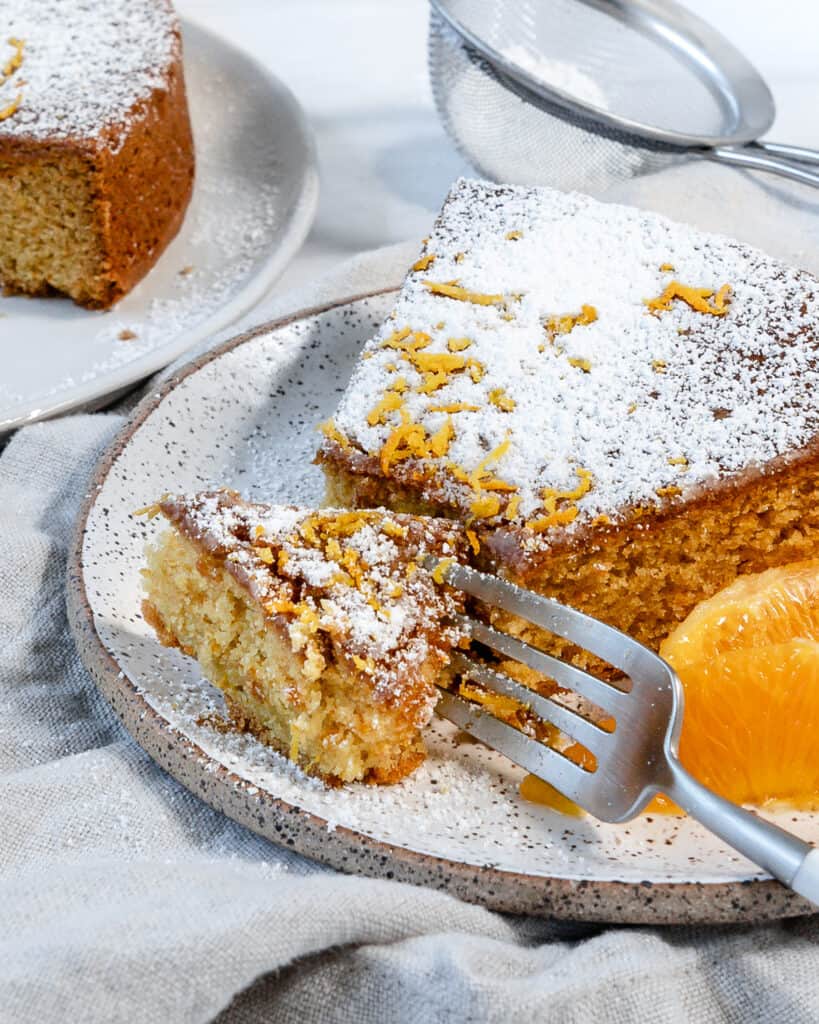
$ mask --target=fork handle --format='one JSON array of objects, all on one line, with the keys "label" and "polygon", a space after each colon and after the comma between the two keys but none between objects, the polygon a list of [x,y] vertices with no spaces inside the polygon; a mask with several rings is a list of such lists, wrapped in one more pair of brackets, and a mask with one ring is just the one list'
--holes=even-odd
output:
[{"label": "fork handle", "polygon": [[711,791],[687,772],[676,758],[669,756],[670,780],[663,789],[680,807],[732,847],[803,897],[819,906],[819,850],[800,838],[724,799]]}]

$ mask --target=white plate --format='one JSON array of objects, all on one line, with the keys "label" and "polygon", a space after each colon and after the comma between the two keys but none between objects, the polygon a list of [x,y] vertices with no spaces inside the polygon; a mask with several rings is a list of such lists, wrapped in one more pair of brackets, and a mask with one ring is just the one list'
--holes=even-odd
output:
[{"label": "white plate", "polygon": [[[183,24],[186,83],[196,148],[196,178],[193,196],[180,232],[145,279],[110,311],[86,311],[64,298],[0,297],[0,432],[84,405],[95,404],[163,367],[200,340],[231,323],[257,303],[303,243],[314,217],[318,188],[313,140],[301,109],[287,88],[247,55],[195,25]],[[127,342],[117,336],[126,329],[137,336]]]},{"label": "white plate", "polygon": [[[339,867],[434,885],[500,909],[580,918],[629,921],[727,921],[805,913],[806,905],[723,844],[685,817],[642,817],[621,827],[572,818],[522,800],[517,792],[522,770],[479,744],[457,744],[450,724],[436,720],[428,734],[430,757],[419,770],[396,786],[327,789],[251,737],[220,732],[201,721],[210,710],[222,707],[221,693],[204,681],[195,662],[160,645],[140,614],[144,541],[162,526],[130,514],[165,492],[187,492],[227,484],[253,498],[314,504],[322,500],[323,474],[310,462],[318,442],[316,424],[332,414],[362,344],[389,310],[395,292],[345,303],[254,332],[193,364],[159,394],[144,401],[101,465],[80,523],[69,578],[71,620],[83,659],[133,734],[158,761],[197,794],[263,834]],[[807,838],[819,841],[819,815],[786,814],[786,825]]]}]

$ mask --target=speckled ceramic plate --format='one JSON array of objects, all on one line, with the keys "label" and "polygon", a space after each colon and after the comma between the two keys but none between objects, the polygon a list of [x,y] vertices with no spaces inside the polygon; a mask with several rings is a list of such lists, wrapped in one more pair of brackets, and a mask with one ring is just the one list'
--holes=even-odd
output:
[{"label": "speckled ceramic plate", "polygon": [[319,190],[312,136],[300,107],[288,89],[249,56],[193,24],[183,24],[185,72],[197,160],[195,190],[181,229],[150,273],[110,311],[86,311],[64,298],[0,297],[0,433],[79,406],[95,405],[166,365],[203,338],[235,321],[260,300],[301,246],[313,220]]},{"label": "speckled ceramic plate", "polygon": [[[223,706],[219,692],[203,680],[195,662],[160,646],[140,614],[140,568],[144,543],[161,525],[131,513],[163,494],[229,484],[251,498],[308,503],[321,502],[323,477],[310,462],[317,443],[316,424],[332,413],[363,342],[390,308],[392,292],[353,300],[256,329],[189,365],[159,393],[145,400],[101,463],[80,520],[69,572],[69,609],[72,626],[85,663],[134,737],[163,767],[203,799],[263,835],[341,869],[432,886],[499,910],[591,920],[656,923],[749,921],[805,913],[811,908],[684,817],[643,817],[620,827],[565,816],[519,798],[520,769],[477,743],[461,743],[450,724],[436,720],[428,733],[430,757],[417,772],[397,786],[327,789],[249,736],[221,733],[206,723],[208,713]],[[819,840],[819,816],[788,813],[783,823],[808,839]]]}]

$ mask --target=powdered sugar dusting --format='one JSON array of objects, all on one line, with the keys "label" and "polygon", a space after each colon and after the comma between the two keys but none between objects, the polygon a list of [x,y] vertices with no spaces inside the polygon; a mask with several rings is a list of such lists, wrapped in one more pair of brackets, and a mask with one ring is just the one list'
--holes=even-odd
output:
[{"label": "powdered sugar dusting", "polygon": [[[453,624],[459,605],[453,591],[436,583],[419,563],[427,552],[441,557],[456,553],[458,542],[454,529],[444,523],[385,512],[350,513],[329,509],[321,511],[243,502],[233,491],[204,492],[190,498],[168,498],[159,503],[162,510],[177,526],[227,563],[269,616],[286,620],[295,651],[311,647],[313,637],[332,640],[372,681],[375,692],[397,693],[417,690],[417,674],[430,656],[443,656],[462,634]],[[431,685],[424,720],[431,714],[436,695]],[[322,642],[316,649],[321,653],[328,649]]]},{"label": "powdered sugar dusting", "polygon": [[[509,448],[492,466],[493,475],[513,485],[521,499],[516,522],[544,512],[543,489],[573,490],[581,468],[591,472],[592,486],[579,502],[579,515],[568,531],[602,513],[615,517],[631,505],[683,500],[709,481],[787,454],[809,443],[819,431],[817,344],[819,305],[814,279],[729,239],[704,233],[653,214],[543,189],[517,188],[463,180],[455,184],[424,251],[435,261],[409,274],[392,316],[367,346],[335,417],[336,426],[364,451],[378,454],[400,419],[397,410],[371,426],[366,415],[400,372],[410,387],[402,396],[408,414],[432,435],[451,417],[455,434],[445,458],[424,460],[433,471],[437,499],[467,511],[475,493],[446,466],[453,463],[469,472],[508,437]],[[486,368],[478,383],[467,373],[456,373],[433,394],[417,393],[423,375],[406,360],[394,371],[397,353],[383,342],[404,326],[431,336],[424,353],[447,353],[449,339],[470,339],[465,354]],[[677,301],[654,315],[644,301],[659,296],[672,280],[716,292],[727,283],[733,292],[726,316],[710,316]],[[579,313],[584,303],[594,306],[598,319],[550,340],[543,326],[550,316]],[[470,292],[504,296],[486,306],[433,294],[424,283],[456,281]],[[407,480],[418,462],[408,458],[393,468],[396,479]],[[431,407],[456,403],[477,404],[479,411],[435,412]],[[515,407],[503,410],[489,398],[499,388]]]},{"label": "powdered sugar dusting", "polygon": [[[0,136],[95,139],[106,128],[124,123],[133,105],[165,85],[167,70],[177,47],[176,20],[168,0],[8,0],[3,4],[0,43],[5,46],[7,38],[20,39],[24,45],[22,65],[0,88],[0,109],[21,95],[19,110],[0,124]],[[7,56],[0,47],[1,65]]]},{"label": "powdered sugar dusting", "polygon": [[550,58],[519,43],[517,43],[503,50],[503,56],[549,86],[568,94],[574,98],[602,110],[609,110],[608,98],[599,83],[574,64],[568,61]]}]

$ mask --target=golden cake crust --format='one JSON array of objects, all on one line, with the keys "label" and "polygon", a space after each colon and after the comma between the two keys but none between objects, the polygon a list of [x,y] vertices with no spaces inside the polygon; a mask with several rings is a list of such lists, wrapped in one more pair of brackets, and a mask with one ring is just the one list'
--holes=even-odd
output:
[{"label": "golden cake crust", "polygon": [[[193,190],[194,150],[187,104],[179,29],[169,0],[138,0],[131,6],[109,11],[113,26],[121,28],[134,74],[131,84],[115,74],[116,51],[88,0],[57,5],[51,0],[28,0],[12,13],[11,26],[21,25],[22,61],[14,76],[0,88],[0,97],[20,96],[20,106],[0,123],[0,217],[6,242],[0,255],[0,279],[7,293],[42,295],[61,292],[90,308],[107,308],[132,289],[151,268],[179,230]],[[65,46],[73,45],[72,15],[91,33],[99,26],[99,50],[111,49],[107,60],[100,54],[94,60],[102,66],[88,69],[88,89],[104,91],[106,72],[111,76],[112,99],[66,109],[50,109],[61,60],[32,25],[39,13],[42,22],[65,20]],[[52,25],[48,40],[56,38]]]}]

